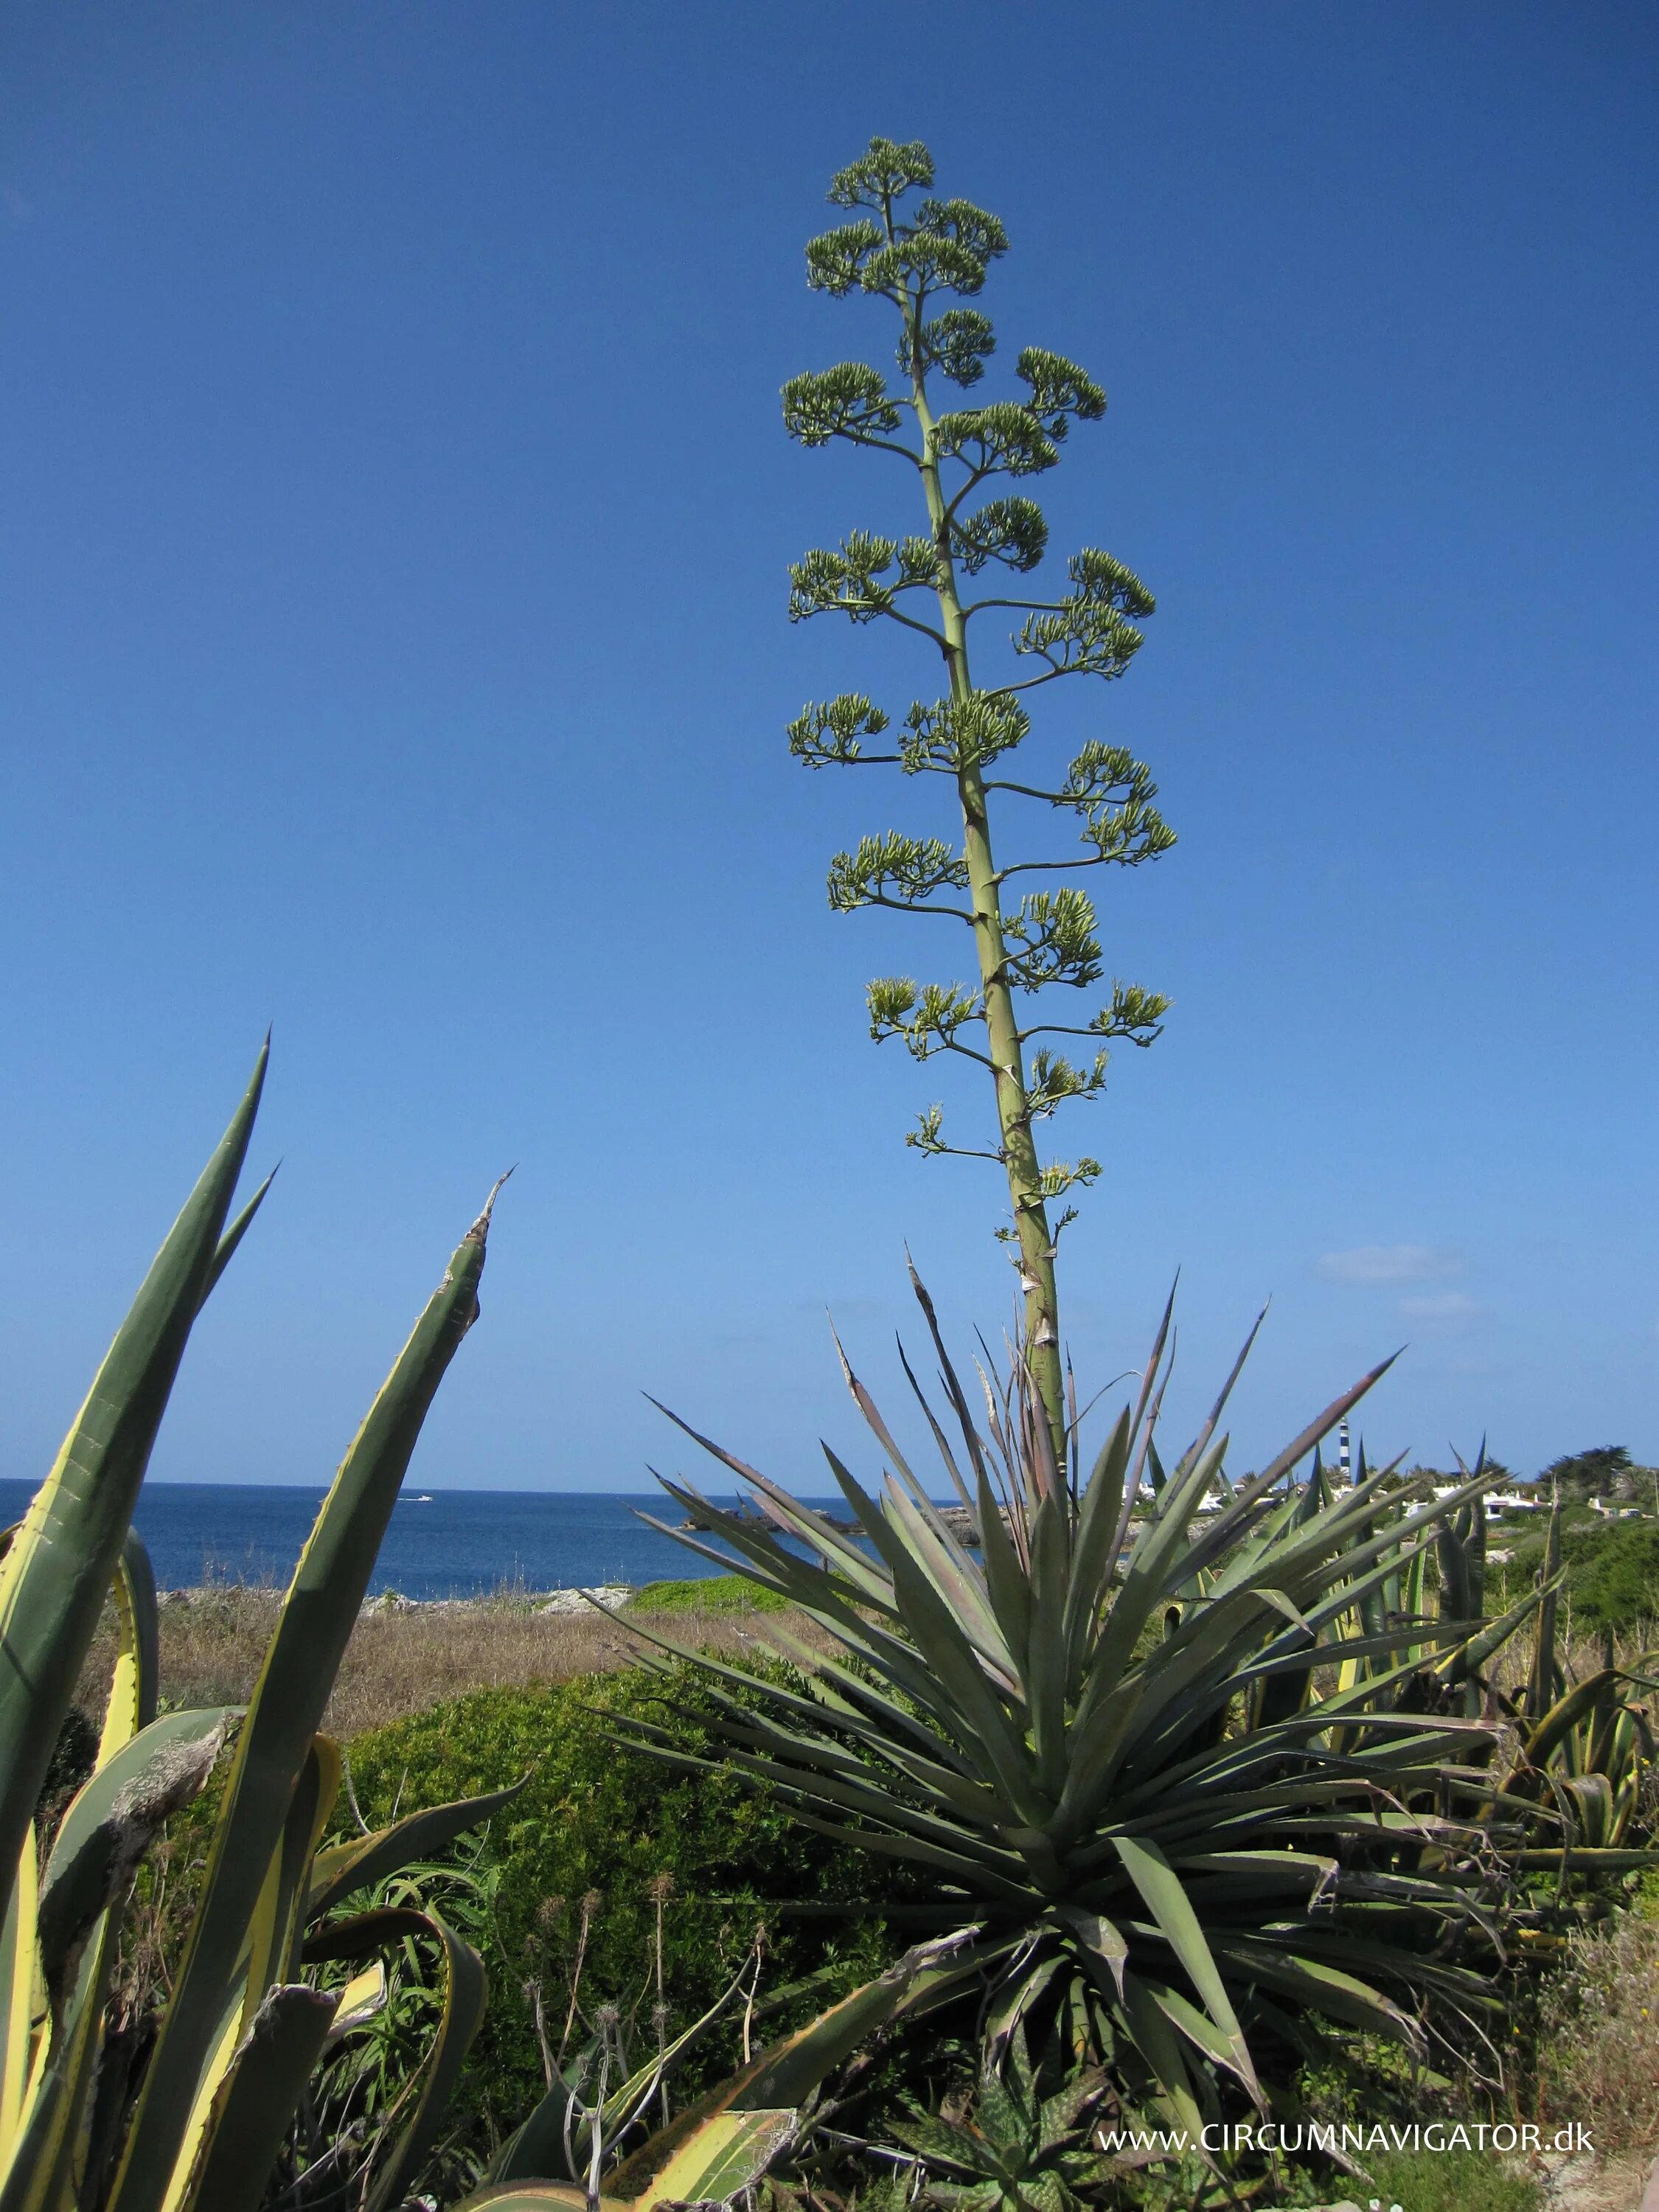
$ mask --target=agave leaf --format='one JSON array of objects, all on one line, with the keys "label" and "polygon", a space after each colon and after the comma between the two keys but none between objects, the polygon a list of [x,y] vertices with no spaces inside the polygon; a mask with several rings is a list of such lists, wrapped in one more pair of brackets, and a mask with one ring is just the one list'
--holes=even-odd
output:
[{"label": "agave leaf", "polygon": [[567,2165],[565,2154],[568,2119],[576,2092],[574,2084],[556,2068],[552,2082],[522,2124],[504,2141],[489,2166],[486,2179],[492,2184],[517,2183],[550,2179]]},{"label": "agave leaf", "polygon": [[870,2033],[966,1981],[985,1964],[987,1948],[977,1943],[978,1928],[969,1928],[943,1939],[914,1947],[886,1971],[780,2042],[689,2107],[622,2163],[611,2178],[607,2189],[619,2199],[638,2203],[681,2147],[709,2120],[731,2112],[797,2110]]},{"label": "agave leaf", "polygon": [[[272,1988],[292,1985],[299,1961],[299,1908],[310,1859],[337,1796],[341,1770],[339,1750],[329,1738],[314,1737],[266,1870],[244,1940],[218,1994],[215,2028],[177,2141],[161,2200],[163,2212],[208,2212],[211,2200],[196,2196],[199,2175],[234,2075]],[[298,2007],[291,2006],[270,2022],[267,2033],[284,2051],[296,2049],[306,2041]],[[335,2008],[332,1997],[322,2025],[325,2036]]]},{"label": "agave leaf", "polygon": [[[1265,1521],[1256,1519],[1258,1507],[1285,1472],[1282,1455],[1267,1471],[1239,1488],[1231,1504],[1214,1519],[1200,1540],[1208,1550],[1225,1553],[1225,1563],[1217,1570],[1218,1591],[1254,1578],[1270,1548],[1284,1565],[1279,1547],[1291,1534],[1322,1540],[1304,1545],[1302,1556],[1316,1559],[1338,1555],[1362,1526],[1376,1496],[1395,1474],[1399,1462],[1378,1469],[1325,1504],[1316,1499],[1311,1516],[1307,1510],[1308,1493],[1281,1498],[1277,1511]],[[1406,1498],[1414,1494],[1409,1481],[1397,1493]],[[1414,1486],[1419,1492],[1426,1487],[1426,1477]]]},{"label": "agave leaf", "polygon": [[1089,1668],[1079,1723],[1101,1698],[1115,1694],[1118,1681],[1153,1610],[1161,1599],[1165,1576],[1176,1558],[1221,1455],[1218,1452],[1195,1459],[1184,1475],[1174,1480],[1159,1498],[1158,1516],[1132,1549],[1121,1586],[1107,1616]]},{"label": "agave leaf", "polygon": [[1066,1905],[1056,1910],[1055,1918],[1070,1937],[1074,1949],[1081,1957],[1095,1981],[1121,2001],[1124,1994],[1124,1979],[1129,1960],[1129,1947],[1118,1926],[1101,1914]]},{"label": "agave leaf", "polygon": [[37,1913],[40,1969],[56,2014],[60,2010],[83,1946],[99,1917],[119,1894],[165,1818],[200,1792],[219,1750],[234,1710],[223,1707],[175,1712],[151,1723],[94,1772],[76,1796],[63,1818],[41,1880]]},{"label": "agave leaf", "polygon": [[6,2170],[21,2127],[33,2052],[33,2025],[36,1974],[36,1923],[38,1849],[33,1822],[26,1833],[0,1935],[0,2173]]},{"label": "agave leaf", "polygon": [[182,2212],[258,2212],[290,2124],[335,2018],[335,1996],[301,1984],[274,1987],[266,1994],[211,2101],[193,2166],[179,2200]]},{"label": "agave leaf", "polygon": [[1359,1979],[1304,1954],[1284,1951],[1244,1935],[1220,1935],[1215,1939],[1215,1951],[1237,1966],[1243,1979],[1258,1981],[1297,1998],[1301,2003],[1329,2016],[1415,2048],[1419,2039],[1415,2023],[1378,1991]]},{"label": "agave leaf", "polygon": [[[942,1765],[953,1759],[964,1777],[972,1771],[968,1762],[935,1732],[874,1686],[793,1638],[775,1620],[765,1620],[754,1632],[757,1640],[780,1650],[818,1685],[818,1702],[810,1702],[780,1686],[773,1702],[817,1725],[824,1718],[823,1709],[865,1717],[874,1723],[866,1729],[856,1720],[851,1732],[863,1735],[873,1747],[886,1753],[890,1735],[915,1745],[931,1760]],[[754,1680],[742,1670],[725,1665],[629,1621],[629,1632],[691,1668],[709,1681],[728,1681],[740,1690],[752,1691]],[[877,1645],[866,1643],[858,1654],[878,1668],[884,1655]],[[614,1725],[640,1726],[620,1714],[612,1716]]]},{"label": "agave leaf", "polygon": [[1557,1870],[1563,1874],[1617,1875],[1642,1871],[1659,1863],[1659,1849],[1600,1849],[1567,1844],[1559,1849],[1524,1849],[1506,1856],[1508,1863],[1526,1869]]},{"label": "agave leaf", "polygon": [[351,2033],[366,2026],[385,2009],[389,1992],[384,1961],[378,1960],[356,1976],[339,1992],[330,2022],[325,2049],[330,2049]]},{"label": "agave leaf", "polygon": [[1617,1670],[1603,1668],[1584,1679],[1562,1695],[1523,1736],[1522,1748],[1528,1765],[1536,1769],[1546,1765],[1557,1750],[1618,1678]]},{"label": "agave leaf", "polygon": [[0,1911],[3,1910],[57,1738],[122,1548],[145,1467],[201,1300],[257,1110],[267,1055],[263,1050],[242,1103],[165,1242],[110,1348],[55,1464],[35,1497],[0,1566]]},{"label": "agave leaf", "polygon": [[[1272,1483],[1288,1472],[1319,1443],[1392,1366],[1399,1356],[1397,1352],[1380,1363],[1340,1395],[1269,1463],[1258,1480],[1263,1483]],[[1351,1499],[1361,1494],[1356,1489],[1346,1493]]]},{"label": "agave leaf", "polygon": [[439,2027],[417,2076],[399,2101],[398,2112],[410,2108],[389,2155],[376,2171],[365,2212],[388,2212],[402,2203],[442,2124],[445,2110],[483,2015],[487,1985],[483,1961],[475,1949],[449,1929],[436,1914],[411,1914],[410,1917],[424,1923],[423,1933],[438,1939],[445,1971],[442,2008]]},{"label": "agave leaf", "polygon": [[514,1800],[526,1785],[529,1777],[499,1790],[418,1811],[366,1837],[356,1838],[319,1851],[312,1863],[309,1897],[304,1911],[307,1923],[324,1916],[352,1892],[374,1885],[416,1860],[432,1857],[469,1828],[481,1824]]},{"label": "agave leaf", "polygon": [[866,1421],[891,1459],[894,1468],[917,1494],[924,1495],[902,1453],[890,1432],[873,1399],[853,1370],[838,1335],[832,1325],[830,1333],[845,1382]]},{"label": "agave leaf", "polygon": [[1068,1690],[1073,1693],[1080,1680],[1089,1640],[1110,1583],[1113,1537],[1124,1498],[1132,1428],[1127,1407],[1109,1434],[1082,1493],[1062,1622]]},{"label": "agave leaf", "polygon": [[[585,2189],[568,2184],[534,2181],[489,2186],[464,2198],[455,2208],[455,2212],[546,2212],[546,2208],[569,2208],[571,2212],[586,2212],[592,2203]],[[627,2212],[622,2200],[603,2193],[597,2200],[597,2212]]]},{"label": "agave leaf", "polygon": [[1553,1503],[1547,1534],[1545,1556],[1537,1580],[1540,1595],[1534,1662],[1526,1692],[1525,1709],[1528,1718],[1540,1720],[1555,1702],[1561,1677],[1556,1654],[1556,1626],[1559,1594],[1562,1583],[1561,1505],[1559,1497]]},{"label": "agave leaf", "polygon": [[[829,1561],[833,1561],[853,1584],[875,1601],[883,1601],[882,1579],[866,1554],[821,1517],[793,1500],[752,1468],[733,1457],[654,1399],[650,1401],[687,1435],[750,1486],[762,1510]],[[783,1563],[763,1547],[754,1546],[752,1534],[740,1517],[714,1505],[688,1484],[677,1484],[660,1478],[664,1488],[690,1508],[695,1518],[706,1519],[733,1548],[746,1554],[757,1549],[771,1573],[778,1573]],[[665,1533],[678,1536],[683,1532],[670,1528]]]},{"label": "agave leaf", "polygon": [[1200,2138],[1207,2116],[1194,2092],[1193,2080],[1176,2033],[1141,1976],[1130,1972],[1123,1977],[1123,1993],[1117,2009],[1136,2051],[1150,2069],[1172,2121],[1192,2136]]},{"label": "agave leaf", "polygon": [[461,1243],[340,1468],[297,1566],[238,1741],[211,1846],[201,1900],[142,2091],[111,2198],[111,2212],[159,2212],[176,2144],[221,2027],[223,1995],[247,1942],[269,1862],[270,1837],[282,1832],[360,1606],[398,1487],[441,1378],[476,1315],[489,1222],[488,1206]]},{"label": "agave leaf", "polygon": [[118,1650],[95,1765],[102,1766],[118,1749],[155,1718],[159,1686],[159,1625],[154,1577],[147,1551],[134,1530],[128,1529],[111,1587],[116,1616]]},{"label": "agave leaf", "polygon": [[793,2109],[730,2111],[712,2116],[692,2136],[682,2143],[665,2167],[633,2203],[636,2212],[653,2212],[661,2205],[725,2205],[757,2182],[796,2134],[799,2115]]},{"label": "agave leaf", "polygon": [[799,1823],[825,1835],[881,1855],[929,1865],[955,1881],[969,1885],[982,1894],[1017,1906],[1029,1905],[1032,1894],[1028,1878],[1013,1878],[1005,1870],[1006,1855],[988,1846],[981,1837],[958,1833],[954,1851],[937,1838],[941,1832],[936,1826],[931,1838],[898,1824],[898,1808],[884,1806],[880,1817],[896,1823],[890,1830],[820,1819],[805,1808],[808,1802],[840,1802],[842,1796],[831,1783],[814,1778],[810,1787],[804,1773],[733,1751],[723,1759],[708,1759],[653,1742],[635,1725],[616,1740],[634,1747],[647,1747],[665,1764],[686,1773],[750,1773],[799,1802],[793,1815]]},{"label": "agave leaf", "polygon": [[80,1952],[73,1981],[59,2005],[57,2019],[37,2039],[35,2056],[9,2159],[0,2171],[0,2212],[56,2212],[65,2197],[99,2049],[100,2035],[117,1954],[117,1929],[113,1913],[102,1914]]},{"label": "agave leaf", "polygon": [[983,1577],[954,1539],[934,1528],[910,1498],[890,1483],[884,1500],[884,1517],[915,1565],[945,1599],[957,1626],[994,1674],[1012,1691],[1018,1687],[1018,1662],[990,1605]]},{"label": "agave leaf", "polygon": [[405,1906],[381,1906],[316,1929],[305,1939],[302,1956],[307,1963],[362,1960],[406,1937],[437,1942],[444,1969],[444,1996],[440,2027],[413,2081],[406,2087],[393,2112],[403,2125],[394,2144],[374,2174],[366,2212],[382,2212],[398,2203],[441,2125],[444,2108],[483,2016],[486,1987],[483,1965],[476,1951],[452,1931],[438,1915]]},{"label": "agave leaf", "polygon": [[1050,1806],[1060,1801],[1066,1778],[1067,1644],[1065,1628],[1069,1542],[1069,1500],[1049,1492],[1037,1502],[1030,1523],[1032,1609],[1024,1659],[1024,1684],[1039,1784]]},{"label": "agave leaf", "polygon": [[333,1740],[319,1734],[313,1740],[251,1923],[245,1968],[246,1986],[242,2020],[243,2033],[248,2033],[267,1987],[296,1978],[312,1864],[338,1796],[343,1769],[340,1748]]},{"label": "agave leaf", "polygon": [[274,1168],[255,1190],[250,1199],[221,1235],[210,1267],[203,1295],[204,1303],[216,1285],[252,1224],[274,1182],[276,1171]]},{"label": "agave leaf", "polygon": [[1005,1526],[1002,1513],[982,1468],[978,1476],[977,1522],[981,1532],[982,1567],[990,1601],[1009,1651],[1023,1650],[1030,1632],[1032,1605],[1030,1582]]},{"label": "agave leaf", "polygon": [[[1179,1481],[1208,1451],[1223,1413],[1267,1316],[1266,1305],[1255,1319],[1205,1421],[1176,1468],[1173,1480]],[[1308,1440],[1287,1463],[1292,1465],[1316,1438],[1314,1433],[1308,1432]]]},{"label": "agave leaf", "polygon": [[927,1421],[949,1478],[963,1508],[971,1514],[975,1510],[974,1503],[944,1431],[915,1376],[907,1356],[901,1338],[897,1346],[903,1371]]},{"label": "agave leaf", "polygon": [[986,2008],[981,2032],[985,2063],[990,2070],[999,2066],[1027,2010],[1038,2002],[1058,1973],[1072,1966],[1066,1954],[1057,1950],[1032,1962],[1032,1945],[1027,1945],[1011,1963],[1000,1989]]},{"label": "agave leaf", "polygon": [[[1431,1527],[1452,1504],[1477,1496],[1489,1485],[1488,1478],[1481,1478],[1465,1486],[1443,1506],[1431,1504],[1410,1512],[1394,1527],[1363,1540],[1347,1543],[1344,1527],[1324,1514],[1305,1531],[1288,1541],[1277,1557],[1279,1571],[1288,1579],[1306,1572],[1322,1582],[1356,1577],[1379,1561],[1391,1558],[1395,1550],[1422,1531]],[[1343,1515],[1344,1504],[1330,1509],[1331,1515]]]},{"label": "agave leaf", "polygon": [[[720,1741],[757,1751],[785,1767],[799,1765],[836,1780],[852,1793],[844,1802],[886,1806],[890,1800],[880,1772],[835,1739],[787,1728],[764,1714],[738,1705],[711,1682],[707,1693],[718,1715],[712,1731]],[[884,1759],[898,1765],[916,1783],[917,1810],[988,1828],[1006,1824],[1007,1809],[993,1792],[960,1783],[949,1771],[908,1758],[902,1747],[872,1746]],[[653,1723],[633,1723],[642,1735],[668,1746],[673,1740]],[[678,1705],[671,1709],[708,1724],[708,1716]]]},{"label": "agave leaf", "polygon": [[[494,2183],[547,2178],[565,2163],[566,2117],[574,2093],[571,2083],[561,2075],[521,2126],[504,2142],[489,2167],[488,2179]],[[743,1987],[750,1972],[747,1961],[709,2008],[605,2099],[603,2114],[603,2136],[607,2142],[617,2139],[644,2112],[658,2086],[678,2059],[727,2008]]]},{"label": "agave leaf", "polygon": [[969,1460],[976,1480],[985,1477],[983,1448],[974,1423],[969,1404],[943,1340],[933,1304],[907,1252],[907,1265],[912,1285],[924,1314],[940,1365],[940,1374],[957,1417]]},{"label": "agave leaf", "polygon": [[964,1736],[980,1745],[997,1782],[1020,1819],[1036,1823],[1042,1815],[1024,1742],[945,1605],[924,1573],[900,1550],[893,1561],[894,1586],[926,1666],[917,1682],[902,1685],[942,1719],[959,1741]]},{"label": "agave leaf", "polygon": [[1244,2039],[1204,1933],[1177,1874],[1158,1845],[1146,1838],[1119,1835],[1112,1839],[1127,1872],[1198,1994],[1226,2055],[1222,2058],[1259,2103],[1261,2093]]},{"label": "agave leaf", "polygon": [[1178,1991],[1160,1982],[1146,1978],[1145,1985],[1148,1995],[1180,2034],[1191,2043],[1210,2066],[1231,2071],[1237,2071],[1233,2041],[1219,2031],[1206,2013]]}]

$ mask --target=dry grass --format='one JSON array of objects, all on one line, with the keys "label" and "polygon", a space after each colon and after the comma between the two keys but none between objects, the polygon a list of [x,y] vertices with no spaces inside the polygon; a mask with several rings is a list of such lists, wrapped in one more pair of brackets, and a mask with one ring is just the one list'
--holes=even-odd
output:
[{"label": "dry grass", "polygon": [[1575,1939],[1567,1965],[1545,1997],[1540,2047],[1541,2107],[1554,2123],[1578,2119],[1588,2124],[1598,2154],[1650,2150],[1659,2137],[1659,1924],[1637,1912],[1620,1913],[1603,1927]]},{"label": "dry grass", "polygon": [[[623,1630],[596,1613],[544,1614],[507,1598],[451,1607],[364,1613],[351,1638],[325,1717],[328,1732],[344,1739],[478,1688],[532,1685],[614,1670],[637,1660],[641,1646]],[[191,1594],[189,1602],[167,1602],[161,1610],[161,1689],[163,1698],[176,1705],[240,1705],[247,1701],[276,1623],[283,1594],[273,1589],[231,1585]],[[679,1611],[661,1624],[677,1642],[730,1657],[744,1650],[744,1619],[728,1611]],[[107,1619],[84,1669],[76,1700],[94,1712],[100,1711],[114,1653],[113,1626]]]},{"label": "dry grass", "polygon": [[[472,1604],[364,1613],[353,1633],[328,1710],[325,1726],[343,1739],[477,1688],[562,1681],[578,1675],[609,1672],[633,1662],[641,1647],[623,1629],[595,1613],[540,1614],[526,1598],[510,1592]],[[283,1593],[275,1588],[231,1583],[192,1591],[187,1602],[164,1602],[161,1613],[161,1692],[173,1705],[241,1705],[249,1696],[276,1622]],[[728,1601],[717,1609],[679,1609],[657,1624],[676,1641],[726,1657],[743,1654],[744,1620]],[[114,1650],[112,1621],[107,1617],[84,1670],[77,1702],[100,1712]],[[1492,1673],[1506,1690],[1520,1686],[1532,1662],[1531,1639],[1523,1633],[1501,1653]],[[1585,1641],[1565,1654],[1574,1679],[1601,1664],[1601,1645]],[[1634,1639],[1620,1639],[1619,1660],[1630,1665],[1644,1647]],[[799,1615],[789,1615],[788,1626],[815,1643],[823,1640]]]}]

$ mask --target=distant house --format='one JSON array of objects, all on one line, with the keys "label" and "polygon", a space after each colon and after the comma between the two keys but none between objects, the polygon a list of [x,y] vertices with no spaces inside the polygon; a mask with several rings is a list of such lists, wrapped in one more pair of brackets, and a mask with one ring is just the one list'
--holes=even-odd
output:
[{"label": "distant house", "polygon": [[[1483,1500],[1486,1519],[1491,1522],[1519,1514],[1528,1514],[1548,1510],[1549,1499],[1534,1495],[1511,1490],[1490,1493]],[[1455,1495],[1462,1485],[1449,1483],[1435,1486],[1434,1495],[1437,1501]]]}]

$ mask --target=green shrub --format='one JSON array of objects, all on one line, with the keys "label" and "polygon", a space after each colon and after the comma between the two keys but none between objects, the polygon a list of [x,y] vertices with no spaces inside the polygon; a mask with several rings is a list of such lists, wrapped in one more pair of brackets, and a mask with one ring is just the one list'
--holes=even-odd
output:
[{"label": "green shrub", "polygon": [[1568,1590],[1574,1632],[1599,1630],[1631,1631],[1659,1617],[1659,1526],[1650,1522],[1617,1524],[1572,1535],[1567,1544]]},{"label": "green shrub", "polygon": [[641,1587],[629,1602],[629,1610],[657,1613],[703,1612],[723,1613],[766,1612],[787,1610],[787,1600],[738,1574],[698,1578],[656,1580]]},{"label": "green shrub", "polygon": [[[609,1715],[628,1713],[660,1723],[688,1749],[706,1747],[696,1711],[707,1696],[689,1676],[670,1680],[671,1714],[659,1679],[631,1670],[542,1688],[483,1691],[356,1737],[349,1754],[356,1801],[371,1826],[385,1821],[394,1805],[439,1803],[531,1776],[522,1796],[491,1825],[483,1855],[499,1867],[489,2008],[450,2117],[476,2148],[518,2124],[542,2094],[543,2076],[526,1984],[540,1977],[554,2042],[563,2025],[583,1897],[597,1891],[580,1987],[585,2009],[605,1999],[640,2009],[640,2032],[648,2049],[653,1886],[665,1873],[673,1883],[664,1911],[664,1979],[671,2033],[698,2015],[731,1981],[762,1923],[768,1932],[762,1998],[811,1973],[823,1979],[798,2006],[769,2013],[763,2033],[769,2037],[879,1970],[906,1940],[889,1934],[882,1905],[901,1899],[907,1885],[873,1857],[814,1836],[789,1820],[780,1803],[720,1774],[679,1776],[609,1740]],[[675,2075],[676,2106],[735,2060],[738,2023],[732,2020]]]}]

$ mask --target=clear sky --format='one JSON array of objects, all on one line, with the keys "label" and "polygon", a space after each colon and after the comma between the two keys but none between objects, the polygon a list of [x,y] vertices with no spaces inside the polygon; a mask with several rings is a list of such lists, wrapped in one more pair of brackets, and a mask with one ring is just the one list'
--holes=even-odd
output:
[{"label": "clear sky", "polygon": [[13,0],[0,34],[0,678],[6,922],[0,1147],[11,1261],[0,1281],[0,1473],[42,1470],[149,1255],[228,1114],[268,1020],[276,1056],[254,1160],[285,1162],[268,1213],[204,1318],[153,1472],[166,1479],[325,1480],[459,1233],[510,1161],[477,1329],[445,1386],[417,1469],[423,1484],[641,1488],[645,1462],[690,1466],[640,1394],[651,1389],[771,1470],[821,1489],[816,1437],[856,1443],[823,1315],[887,1396],[908,1237],[959,1341],[1011,1312],[994,1170],[904,1152],[915,1109],[965,1092],[866,1038],[865,977],[926,963],[915,925],[827,910],[823,863],[861,829],[934,826],[914,787],[799,771],[781,735],[803,699],[848,689],[931,696],[934,670],[860,631],[785,621],[785,562],[854,526],[915,527],[896,471],[787,442],[776,390],[797,369],[890,351],[884,308],[808,295],[800,257],[830,174],[877,132],[930,142],[942,186],[998,210],[1013,241],[984,296],[1008,357],[1036,342],[1083,361],[1112,402],[1042,487],[1057,544],[1103,544],[1145,576],[1161,604],[1127,680],[1055,705],[1051,756],[1097,732],[1149,759],[1181,844],[1160,866],[1103,887],[1107,966],[1172,995],[1168,1033],[1059,1131],[1109,1167],[1064,1248],[1063,1316],[1085,1390],[1139,1359],[1174,1269],[1183,1270],[1177,1426],[1191,1419],[1265,1296],[1274,1307],[1237,1407],[1237,1466],[1257,1461],[1379,1354],[1409,1343],[1364,1419],[1375,1450],[1492,1448],[1520,1469],[1595,1442],[1659,1460],[1659,1233],[1655,553],[1659,13],[1648,4],[917,5],[307,0],[230,8]]}]

